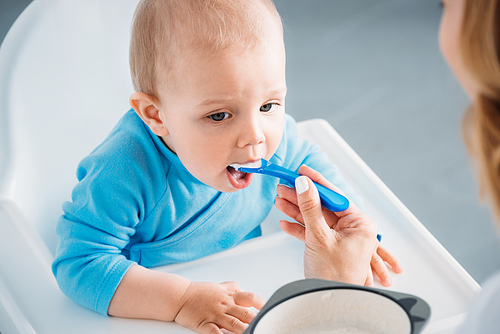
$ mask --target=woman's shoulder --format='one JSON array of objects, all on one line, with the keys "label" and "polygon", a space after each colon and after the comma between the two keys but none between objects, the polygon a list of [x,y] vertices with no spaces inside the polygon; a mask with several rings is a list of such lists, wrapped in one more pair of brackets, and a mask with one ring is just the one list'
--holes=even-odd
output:
[{"label": "woman's shoulder", "polygon": [[500,270],[485,281],[483,285],[483,289],[475,298],[471,304],[465,321],[457,333],[465,333],[469,334],[478,333],[484,334],[493,333],[500,333]]}]

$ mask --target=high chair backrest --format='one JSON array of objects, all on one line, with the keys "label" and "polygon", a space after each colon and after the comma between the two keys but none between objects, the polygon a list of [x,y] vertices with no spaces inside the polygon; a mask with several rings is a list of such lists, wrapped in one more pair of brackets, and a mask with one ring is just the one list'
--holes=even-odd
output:
[{"label": "high chair backrest", "polygon": [[50,250],[54,253],[57,240],[55,232],[56,221],[62,212],[61,206],[64,201],[71,199],[71,190],[77,181],[75,173],[79,161],[88,154],[104,139],[119,119],[129,109],[128,98],[133,91],[128,66],[128,50],[131,21],[138,0],[36,0],[31,3],[12,26],[0,49],[0,198],[14,201],[26,217],[36,228]]}]

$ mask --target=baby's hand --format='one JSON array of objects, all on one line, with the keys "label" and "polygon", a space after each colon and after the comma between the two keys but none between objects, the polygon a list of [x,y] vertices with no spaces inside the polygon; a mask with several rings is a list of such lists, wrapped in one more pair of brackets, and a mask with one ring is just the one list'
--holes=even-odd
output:
[{"label": "baby's hand", "polygon": [[379,244],[376,250],[373,254],[371,260],[369,274],[365,283],[366,286],[373,286],[373,271],[379,277],[380,281],[383,286],[388,287],[392,285],[392,281],[389,276],[389,272],[387,267],[386,262],[391,266],[394,272],[398,274],[402,272],[402,269],[400,264],[396,257],[383,247]]},{"label": "baby's hand", "polygon": [[250,310],[246,307],[254,307],[260,310],[263,306],[265,302],[261,297],[253,293],[242,291],[238,283],[234,282],[215,283],[197,282],[192,282],[183,296],[181,301],[182,305],[180,310],[175,319],[178,324],[202,334],[222,334],[221,328],[239,334],[243,333],[246,328],[256,315],[253,311]]}]

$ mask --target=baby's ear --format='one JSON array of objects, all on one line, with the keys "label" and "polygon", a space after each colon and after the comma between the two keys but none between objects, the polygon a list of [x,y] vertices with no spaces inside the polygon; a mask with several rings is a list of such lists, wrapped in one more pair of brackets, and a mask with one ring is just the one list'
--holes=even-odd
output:
[{"label": "baby's ear", "polygon": [[141,92],[136,92],[131,95],[129,102],[132,107],[138,115],[155,134],[159,136],[167,136],[169,133],[165,123],[163,121],[160,114],[160,102],[155,96]]}]

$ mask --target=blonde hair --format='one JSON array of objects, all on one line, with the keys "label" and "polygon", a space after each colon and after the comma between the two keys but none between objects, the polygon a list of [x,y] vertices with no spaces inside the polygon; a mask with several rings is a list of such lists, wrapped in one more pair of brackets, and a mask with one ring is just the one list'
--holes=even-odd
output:
[{"label": "blonde hair", "polygon": [[473,83],[477,93],[463,120],[463,131],[468,150],[475,159],[480,187],[481,195],[486,195],[492,205],[492,210],[497,222],[500,223],[500,56],[500,9],[499,0],[465,0],[460,39],[461,54],[464,65]]},{"label": "blonde hair", "polygon": [[130,49],[130,64],[132,80],[135,90],[158,96],[157,91],[160,80],[158,76],[159,70],[166,71],[166,77],[161,78],[162,82],[167,81],[166,85],[174,85],[175,67],[184,52],[200,49],[207,52],[217,52],[231,48],[243,51],[253,48],[258,44],[266,45],[269,34],[277,34],[283,40],[283,31],[281,19],[274,5],[271,0],[143,0],[138,4],[133,18]]}]

